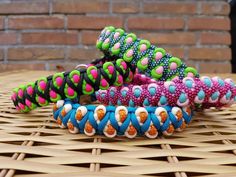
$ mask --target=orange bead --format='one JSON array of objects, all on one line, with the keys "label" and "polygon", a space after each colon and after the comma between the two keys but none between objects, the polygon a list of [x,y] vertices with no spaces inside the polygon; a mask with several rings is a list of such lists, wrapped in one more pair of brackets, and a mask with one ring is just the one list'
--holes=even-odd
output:
[{"label": "orange bead", "polygon": [[106,133],[110,135],[114,135],[114,134],[116,131],[113,126],[109,124],[110,125],[107,125]]},{"label": "orange bead", "polygon": [[68,125],[68,129],[73,131],[74,129],[74,125],[70,122],[68,122],[67,127]]},{"label": "orange bead", "polygon": [[168,129],[167,130],[168,133],[172,134],[174,131],[174,126],[173,125],[169,125]]},{"label": "orange bead", "polygon": [[180,111],[177,111],[176,115],[178,119],[178,121],[182,119],[183,116],[182,111],[178,110]]},{"label": "orange bead", "polygon": [[133,125],[129,125],[128,131],[127,131],[129,135],[134,135],[138,132],[137,131]]},{"label": "orange bead", "polygon": [[143,123],[145,122],[148,116],[146,112],[140,112],[139,116],[140,118],[140,122]]},{"label": "orange bead", "polygon": [[181,127],[179,128],[184,129],[186,128],[186,124],[185,121],[183,121]]},{"label": "orange bead", "polygon": [[105,113],[103,109],[98,109],[97,112],[97,116],[99,120],[103,120],[102,119],[105,115]]},{"label": "orange bead", "polygon": [[83,116],[82,113],[81,109],[80,111],[79,109],[76,114],[76,120],[81,121]]},{"label": "orange bead", "polygon": [[191,115],[191,110],[189,106],[188,108],[187,106],[186,111],[188,114],[189,115]]},{"label": "orange bead", "polygon": [[88,122],[87,122],[85,126],[85,131],[89,133],[92,133],[93,129],[92,125]]},{"label": "orange bead", "polygon": [[60,125],[62,124],[62,122],[60,118],[58,117],[56,122]]},{"label": "orange bead", "polygon": [[155,126],[154,125],[150,125],[150,127],[148,131],[148,133],[152,136],[156,135],[157,134],[157,130]]},{"label": "orange bead", "polygon": [[59,108],[57,108],[57,104],[53,104],[53,111],[55,111]]},{"label": "orange bead", "polygon": [[120,119],[120,123],[121,121],[123,123],[125,120],[127,116],[126,111],[124,110],[119,110]]},{"label": "orange bead", "polygon": [[161,122],[165,122],[167,118],[168,117],[166,112],[164,111],[163,110],[160,114],[161,120]]},{"label": "orange bead", "polygon": [[62,114],[63,118],[66,114],[66,112],[64,108],[63,109],[61,112],[61,116]]}]

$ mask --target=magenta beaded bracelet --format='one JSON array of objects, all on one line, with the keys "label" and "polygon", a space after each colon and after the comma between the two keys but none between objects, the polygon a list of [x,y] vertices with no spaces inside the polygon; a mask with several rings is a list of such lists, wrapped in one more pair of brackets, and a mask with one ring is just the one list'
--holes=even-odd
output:
[{"label": "magenta beaded bracelet", "polygon": [[167,105],[184,107],[185,106],[194,105],[202,108],[217,107],[228,106],[236,102],[236,86],[231,79],[227,79],[223,80],[219,77],[215,77],[211,78],[204,76],[200,78],[195,78],[187,77],[182,80],[177,79],[170,81],[155,81],[143,75],[136,75],[133,82],[127,86],[115,87],[111,87],[107,90],[100,90],[96,92],[96,96],[97,100],[104,104],[111,105],[124,105],[133,107],[136,106],[163,106]]}]

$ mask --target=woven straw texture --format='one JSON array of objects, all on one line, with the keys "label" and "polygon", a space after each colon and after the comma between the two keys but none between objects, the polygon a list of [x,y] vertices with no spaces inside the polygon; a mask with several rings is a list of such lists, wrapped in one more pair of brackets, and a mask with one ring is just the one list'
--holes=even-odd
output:
[{"label": "woven straw texture", "polygon": [[[213,109],[198,113],[194,117],[190,125],[185,131],[176,133],[170,137],[165,137],[152,140],[144,138],[129,139],[125,138],[121,138],[109,139],[101,136],[89,137],[78,134],[69,134],[67,130],[58,128],[52,117],[52,111],[51,106],[37,109],[27,114],[18,113],[15,109],[10,99],[12,88],[29,81],[33,81],[42,76],[48,76],[51,72],[41,71],[17,71],[9,73],[1,73],[0,78],[0,170],[1,168],[0,176],[11,177],[11,176],[20,177],[68,177],[79,176],[83,177],[94,176],[119,177],[117,176],[142,177],[153,176],[186,177],[190,176],[205,177],[236,177],[236,105],[226,109],[218,110]],[[223,75],[223,77],[230,77],[236,80],[236,76],[232,75]]]}]

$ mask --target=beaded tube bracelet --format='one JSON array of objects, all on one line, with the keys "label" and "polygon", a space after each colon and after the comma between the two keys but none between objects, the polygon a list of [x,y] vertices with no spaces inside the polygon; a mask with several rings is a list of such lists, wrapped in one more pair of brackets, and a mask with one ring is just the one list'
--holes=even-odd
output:
[{"label": "beaded tube bracelet", "polygon": [[136,106],[163,106],[167,105],[184,107],[182,106],[196,105],[202,108],[217,107],[228,106],[236,102],[236,86],[231,79],[226,79],[224,80],[218,77],[211,78],[204,76],[200,78],[195,78],[187,77],[182,80],[175,79],[171,81],[160,81],[154,82],[150,79],[143,75],[136,75],[132,83],[126,86],[116,87],[111,87],[107,90],[100,90],[96,92],[96,96],[97,100],[103,104],[110,105],[125,105],[133,107]]},{"label": "beaded tube bracelet", "polygon": [[100,135],[104,135],[111,138],[117,135],[121,136],[124,135],[129,138],[133,138],[137,136],[145,135],[149,138],[155,138],[159,135],[171,135],[175,130],[180,131],[184,129],[190,122],[192,118],[193,114],[191,107],[185,107],[183,108],[167,106],[161,107],[137,107],[139,108],[120,106],[109,106],[105,107],[104,105],[89,105],[83,106],[79,104],[74,103],[69,100],[61,100],[54,104],[53,111],[53,116],[54,118],[61,128],[68,128],[70,133],[83,133],[89,136],[92,136],[96,134]]},{"label": "beaded tube bracelet", "polygon": [[166,53],[166,52],[163,48],[159,48],[151,44],[148,40],[138,39],[134,33],[127,33],[122,29],[116,29],[111,26],[104,28],[99,37],[96,44],[97,48],[104,52],[105,55],[114,56],[118,56],[123,59],[127,62],[136,65],[140,72],[145,74],[157,80],[165,81],[170,80],[176,77],[182,79],[187,76],[190,77],[200,77],[196,69],[191,67],[187,67],[179,58],[171,56],[171,55]]},{"label": "beaded tube bracelet", "polygon": [[99,89],[108,89],[112,85],[117,86],[121,86],[124,82],[128,82],[132,81],[135,70],[135,68],[127,63],[122,59],[119,59],[113,62],[106,62],[103,64],[92,65],[87,67],[88,68],[77,69],[67,72],[57,73],[51,76],[41,78],[35,82],[28,83],[27,85],[22,85],[18,88],[14,89],[12,97],[13,102],[17,109],[23,112],[27,112],[39,106],[44,106],[49,104],[49,102],[55,102],[62,99],[68,98],[73,101],[78,102],[81,95],[90,95],[95,91]]}]

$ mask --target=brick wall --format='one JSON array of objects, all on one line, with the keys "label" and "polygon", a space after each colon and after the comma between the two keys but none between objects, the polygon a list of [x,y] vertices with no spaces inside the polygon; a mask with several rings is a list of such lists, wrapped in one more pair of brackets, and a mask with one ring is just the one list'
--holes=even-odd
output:
[{"label": "brick wall", "polygon": [[52,70],[58,68],[63,65],[66,69],[70,69],[80,63],[87,63],[91,60],[102,55],[95,48],[95,42],[100,30],[107,25],[112,25],[125,28],[125,30],[137,33],[139,36],[149,40],[153,43],[167,49],[168,52],[185,60],[188,64],[196,67],[202,72],[230,72],[231,51],[229,47],[231,40],[229,32],[230,26],[230,21],[228,17],[230,8],[227,2],[219,0],[211,1],[207,0],[197,1],[193,0],[185,1],[171,0],[169,1],[149,0],[61,0],[2,0],[0,4],[0,71],[16,69],[41,69]]}]

